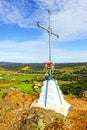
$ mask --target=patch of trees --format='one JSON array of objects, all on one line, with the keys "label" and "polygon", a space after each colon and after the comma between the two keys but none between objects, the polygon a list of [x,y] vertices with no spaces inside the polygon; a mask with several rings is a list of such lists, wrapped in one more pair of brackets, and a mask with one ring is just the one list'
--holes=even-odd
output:
[{"label": "patch of trees", "polygon": [[73,81],[77,80],[77,76],[70,75],[66,74],[62,75],[63,76],[60,75],[56,78],[58,78],[58,80],[68,81],[72,81],[75,80]]},{"label": "patch of trees", "polygon": [[87,74],[87,68],[85,68],[87,67],[83,68],[79,70],[72,72],[75,74]]},{"label": "patch of trees", "polygon": [[87,90],[87,82],[81,81],[80,81],[76,83],[65,84],[64,83],[61,87],[62,92],[67,95],[67,94],[71,94],[70,93],[77,96],[78,97],[82,97],[84,92]]},{"label": "patch of trees", "polygon": [[84,66],[82,65],[87,66],[87,62],[81,62],[83,63],[78,62],[80,63],[55,63],[55,67],[61,68],[66,67],[71,67],[80,66]]}]

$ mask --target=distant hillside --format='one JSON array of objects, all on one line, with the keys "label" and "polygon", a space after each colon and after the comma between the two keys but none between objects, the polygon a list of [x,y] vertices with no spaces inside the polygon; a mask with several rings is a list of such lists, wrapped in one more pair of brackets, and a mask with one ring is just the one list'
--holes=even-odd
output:
[{"label": "distant hillside", "polygon": [[16,70],[20,69],[20,68],[22,65],[22,63],[18,63],[8,62],[0,62],[0,67],[7,68],[5,69],[12,70]]},{"label": "distant hillside", "polygon": [[[0,62],[0,67],[2,67],[9,70],[18,70],[24,67],[29,66],[33,69],[43,69],[44,65],[44,63],[23,63],[9,62]],[[82,62],[84,63],[55,63],[55,67],[59,66],[57,67],[63,67],[67,66],[67,67],[71,66],[80,65],[78,66],[85,65],[87,66],[87,62]]]}]

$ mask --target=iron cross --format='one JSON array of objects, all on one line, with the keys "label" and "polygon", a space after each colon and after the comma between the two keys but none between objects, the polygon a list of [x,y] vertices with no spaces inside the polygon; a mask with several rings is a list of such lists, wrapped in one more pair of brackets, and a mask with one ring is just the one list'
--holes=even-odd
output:
[{"label": "iron cross", "polygon": [[53,35],[57,37],[58,39],[59,37],[59,35],[52,32],[52,30],[50,26],[50,15],[51,13],[49,9],[48,11],[48,21],[49,23],[48,28],[43,27],[45,26],[40,25],[40,22],[37,22],[37,25],[38,27],[43,29],[48,32],[49,38],[49,61],[51,61],[51,35]]}]

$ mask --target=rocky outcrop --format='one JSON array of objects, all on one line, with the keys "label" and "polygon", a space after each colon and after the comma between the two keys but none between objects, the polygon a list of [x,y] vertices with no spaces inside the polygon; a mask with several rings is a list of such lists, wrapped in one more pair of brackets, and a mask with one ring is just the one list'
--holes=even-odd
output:
[{"label": "rocky outcrop", "polygon": [[59,130],[61,127],[64,130],[68,130],[70,125],[68,119],[64,118],[62,115],[58,114],[55,112],[51,110],[46,110],[42,108],[35,107],[30,109],[30,106],[34,99],[38,97],[36,96],[32,96],[28,94],[22,92],[18,89],[11,88],[8,93],[6,97],[0,101],[0,130],[37,130],[53,130],[53,128],[57,128],[57,130]]}]

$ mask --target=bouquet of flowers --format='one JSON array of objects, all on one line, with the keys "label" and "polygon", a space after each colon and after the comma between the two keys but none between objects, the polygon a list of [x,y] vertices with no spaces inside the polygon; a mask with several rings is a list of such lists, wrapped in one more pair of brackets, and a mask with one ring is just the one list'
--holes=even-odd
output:
[{"label": "bouquet of flowers", "polygon": [[45,62],[44,68],[47,69],[53,70],[54,68],[54,63],[52,62],[47,62],[46,64]]},{"label": "bouquet of flowers", "polygon": [[54,67],[54,63],[52,62],[47,62],[46,64],[45,62],[44,68],[46,71],[46,73],[51,74],[52,71],[53,73]]}]

